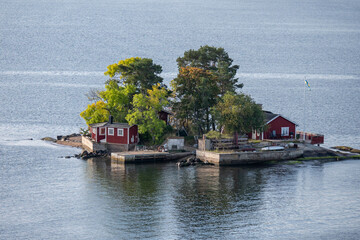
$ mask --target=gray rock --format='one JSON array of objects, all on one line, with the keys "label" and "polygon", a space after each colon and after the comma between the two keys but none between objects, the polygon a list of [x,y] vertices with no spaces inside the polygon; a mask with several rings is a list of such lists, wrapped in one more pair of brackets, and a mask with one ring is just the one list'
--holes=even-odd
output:
[{"label": "gray rock", "polygon": [[57,140],[53,138],[49,137],[45,137],[40,140],[47,141],[56,142]]}]

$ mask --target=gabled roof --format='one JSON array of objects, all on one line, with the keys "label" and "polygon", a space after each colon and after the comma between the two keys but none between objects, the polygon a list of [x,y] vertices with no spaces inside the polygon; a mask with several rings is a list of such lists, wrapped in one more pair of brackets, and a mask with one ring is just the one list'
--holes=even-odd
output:
[{"label": "gabled roof", "polygon": [[275,114],[269,111],[263,111],[266,123],[267,124],[268,124],[273,121],[279,117],[281,117],[294,124],[297,126],[299,125],[293,121],[290,120],[279,114]]},{"label": "gabled roof", "polygon": [[117,123],[101,122],[103,123],[99,123],[91,124],[88,126],[96,128],[99,127],[113,127],[120,128],[118,127],[123,128],[129,128],[130,126],[129,124],[125,123]]},{"label": "gabled roof", "polygon": [[275,114],[269,111],[263,111],[265,120],[267,123],[271,120],[278,116],[278,114]]}]

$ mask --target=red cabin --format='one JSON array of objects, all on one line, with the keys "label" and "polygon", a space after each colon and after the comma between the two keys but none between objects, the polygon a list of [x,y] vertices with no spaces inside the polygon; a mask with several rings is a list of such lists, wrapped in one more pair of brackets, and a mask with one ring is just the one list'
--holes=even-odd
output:
[{"label": "red cabin", "polygon": [[296,128],[297,124],[282,116],[268,111],[263,111],[264,113],[266,124],[266,131],[260,133],[256,132],[251,133],[249,137],[253,139],[259,139],[257,140],[268,139],[292,139],[296,138]]},{"label": "red cabin", "polygon": [[124,145],[137,144],[139,140],[138,133],[138,126],[136,125],[131,126],[126,123],[116,123],[105,122],[101,123],[89,124],[90,128],[91,136],[92,140],[98,143],[124,144]]},{"label": "red cabin", "polygon": [[163,120],[168,126],[170,123],[170,115],[174,115],[172,113],[166,110],[162,110],[157,114],[159,115],[159,119]]}]

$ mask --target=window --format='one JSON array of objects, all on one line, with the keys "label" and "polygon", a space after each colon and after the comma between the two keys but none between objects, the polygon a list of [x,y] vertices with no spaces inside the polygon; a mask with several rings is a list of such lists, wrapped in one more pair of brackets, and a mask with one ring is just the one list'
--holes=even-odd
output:
[{"label": "window", "polygon": [[289,136],[289,127],[282,127],[281,130],[281,136]]},{"label": "window", "polygon": [[92,128],[92,129],[93,134],[97,134],[96,133],[97,128]]},{"label": "window", "polygon": [[117,135],[120,136],[124,136],[124,134],[123,129],[118,129],[117,131]]},{"label": "window", "polygon": [[112,135],[113,137],[114,133],[114,128],[108,128],[108,135]]},{"label": "window", "polygon": [[100,135],[105,135],[105,128],[103,127],[101,128],[100,129]]}]

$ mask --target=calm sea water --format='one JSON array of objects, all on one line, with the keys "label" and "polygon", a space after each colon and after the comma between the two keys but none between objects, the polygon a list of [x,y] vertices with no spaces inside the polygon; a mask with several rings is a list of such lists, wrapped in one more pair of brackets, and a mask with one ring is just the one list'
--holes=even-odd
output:
[{"label": "calm sea water", "polygon": [[[205,44],[224,47],[240,68],[238,76],[244,85],[243,91],[249,94],[266,109],[283,115],[298,123],[300,129],[325,134],[325,146],[344,145],[360,148],[360,1],[310,1],[211,1],[169,1],[161,0],[143,1],[78,1],[70,0],[48,1],[20,1],[0,1],[0,239],[191,239],[360,239],[360,165],[358,161],[350,160],[340,162],[292,164],[230,168],[204,167],[177,169],[174,163],[123,166],[108,161],[67,159],[61,157],[75,154],[81,150],[41,142],[40,138],[76,132],[85,125],[79,114],[88,103],[85,93],[92,89],[102,88],[106,79],[103,75],[107,65],[131,56],[150,57],[163,67],[163,75],[167,84],[177,73],[176,59],[185,51]],[[310,82],[311,91],[304,91],[304,77]]]}]

